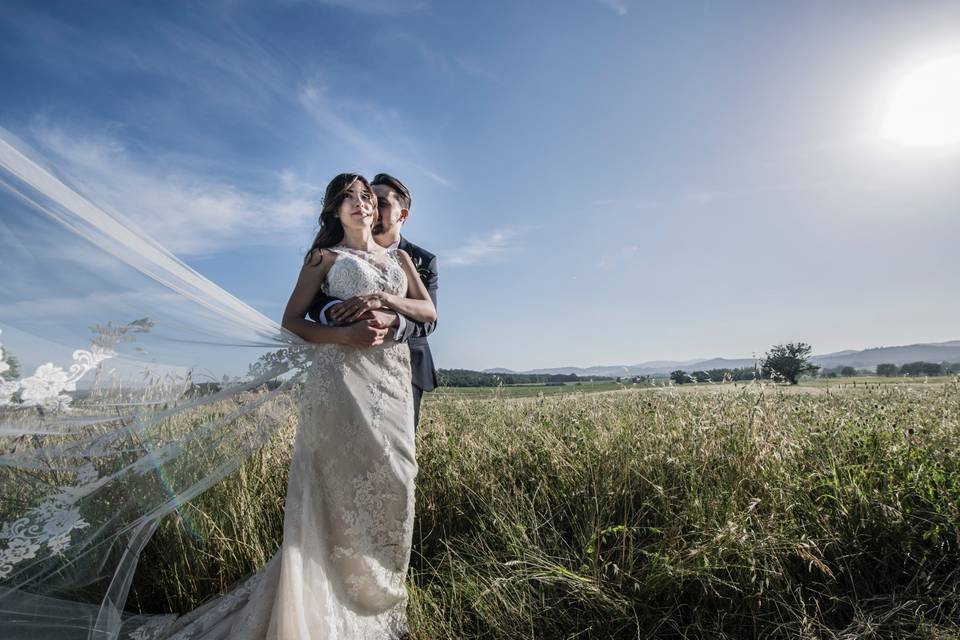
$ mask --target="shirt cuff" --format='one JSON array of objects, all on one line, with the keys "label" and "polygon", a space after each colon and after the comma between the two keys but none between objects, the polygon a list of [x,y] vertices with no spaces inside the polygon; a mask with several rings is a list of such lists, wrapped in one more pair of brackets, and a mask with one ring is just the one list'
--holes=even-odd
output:
[{"label": "shirt cuff", "polygon": [[405,318],[402,314],[398,314],[398,325],[394,333],[394,341],[400,341],[405,329],[407,322]]},{"label": "shirt cuff", "polygon": [[327,318],[326,313],[330,308],[343,302],[340,300],[333,300],[326,304],[321,310],[318,315],[320,323],[327,326],[331,325]]}]

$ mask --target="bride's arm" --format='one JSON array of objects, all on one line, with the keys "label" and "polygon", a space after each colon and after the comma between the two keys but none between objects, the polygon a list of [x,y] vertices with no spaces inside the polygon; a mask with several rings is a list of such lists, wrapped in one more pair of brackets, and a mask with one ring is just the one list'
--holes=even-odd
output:
[{"label": "bride's arm", "polygon": [[327,326],[304,319],[330,267],[336,258],[333,252],[321,250],[313,250],[306,258],[293,291],[289,299],[283,315],[282,326],[307,341],[317,343],[332,343],[356,346],[371,346],[382,343],[387,330],[373,325],[366,321],[343,327]]},{"label": "bride's arm", "polygon": [[407,277],[408,287],[405,297],[385,293],[381,295],[383,305],[401,314],[418,322],[428,323],[436,321],[437,317],[436,309],[431,298],[410,257],[405,251],[399,250],[397,252]]}]

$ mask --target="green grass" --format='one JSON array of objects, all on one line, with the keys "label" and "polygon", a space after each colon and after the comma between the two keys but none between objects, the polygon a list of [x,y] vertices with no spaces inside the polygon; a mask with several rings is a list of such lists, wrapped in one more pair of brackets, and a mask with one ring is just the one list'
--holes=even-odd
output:
[{"label": "green grass", "polygon": [[495,398],[532,397],[542,395],[581,393],[590,393],[625,389],[631,386],[614,382],[585,382],[581,384],[569,383],[557,385],[514,385],[495,387],[438,387],[431,396],[425,396],[427,402],[450,397]]},{"label": "green grass", "polygon": [[947,383],[954,380],[957,376],[910,377],[890,377],[868,376],[828,378],[804,379],[800,385],[820,388],[865,386],[876,385],[902,385],[911,386]]},{"label": "green grass", "polygon": [[[424,395],[427,403],[453,398],[502,399],[553,395],[560,394],[579,394],[626,390],[661,389],[672,385],[665,379],[658,379],[653,383],[637,384],[610,382],[599,382],[567,383],[556,385],[507,385],[496,387],[439,387],[432,394]],[[805,378],[792,388],[797,390],[808,389],[854,390],[858,389],[865,390],[881,385],[896,385],[902,387],[914,387],[920,385],[935,385],[950,382],[955,376],[944,376],[924,378],[891,378],[862,376],[841,378]],[[742,382],[688,384],[674,386],[685,391],[724,390],[737,389],[754,383]],[[787,389],[791,385],[781,384],[776,387]]]},{"label": "green grass", "polygon": [[[512,398],[500,392],[495,401],[466,394],[433,394],[426,405],[418,438],[417,519],[409,586],[412,633],[417,640],[457,638],[946,638],[960,635],[960,383],[864,386],[812,385],[802,389],[752,385],[567,394]],[[234,477],[208,491],[186,509],[196,540],[179,521],[165,521],[144,553],[130,605],[148,610],[186,611],[261,564],[279,544],[291,428],[284,431]]]}]

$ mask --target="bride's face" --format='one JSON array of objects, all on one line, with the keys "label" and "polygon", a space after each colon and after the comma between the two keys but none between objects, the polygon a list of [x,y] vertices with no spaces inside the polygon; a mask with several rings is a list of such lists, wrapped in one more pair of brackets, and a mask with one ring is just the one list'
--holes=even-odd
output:
[{"label": "bride's face", "polygon": [[373,194],[359,181],[355,181],[352,185],[348,187],[338,212],[339,218],[345,228],[352,228],[371,227],[374,222],[374,217],[377,210]]}]

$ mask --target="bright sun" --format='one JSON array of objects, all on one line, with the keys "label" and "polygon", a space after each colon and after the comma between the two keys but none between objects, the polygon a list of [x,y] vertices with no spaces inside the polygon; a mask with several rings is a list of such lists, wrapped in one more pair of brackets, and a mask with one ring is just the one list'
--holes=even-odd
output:
[{"label": "bright sun", "polygon": [[909,146],[944,146],[960,143],[960,55],[930,61],[915,69],[904,77],[890,99],[882,129],[883,138]]}]

